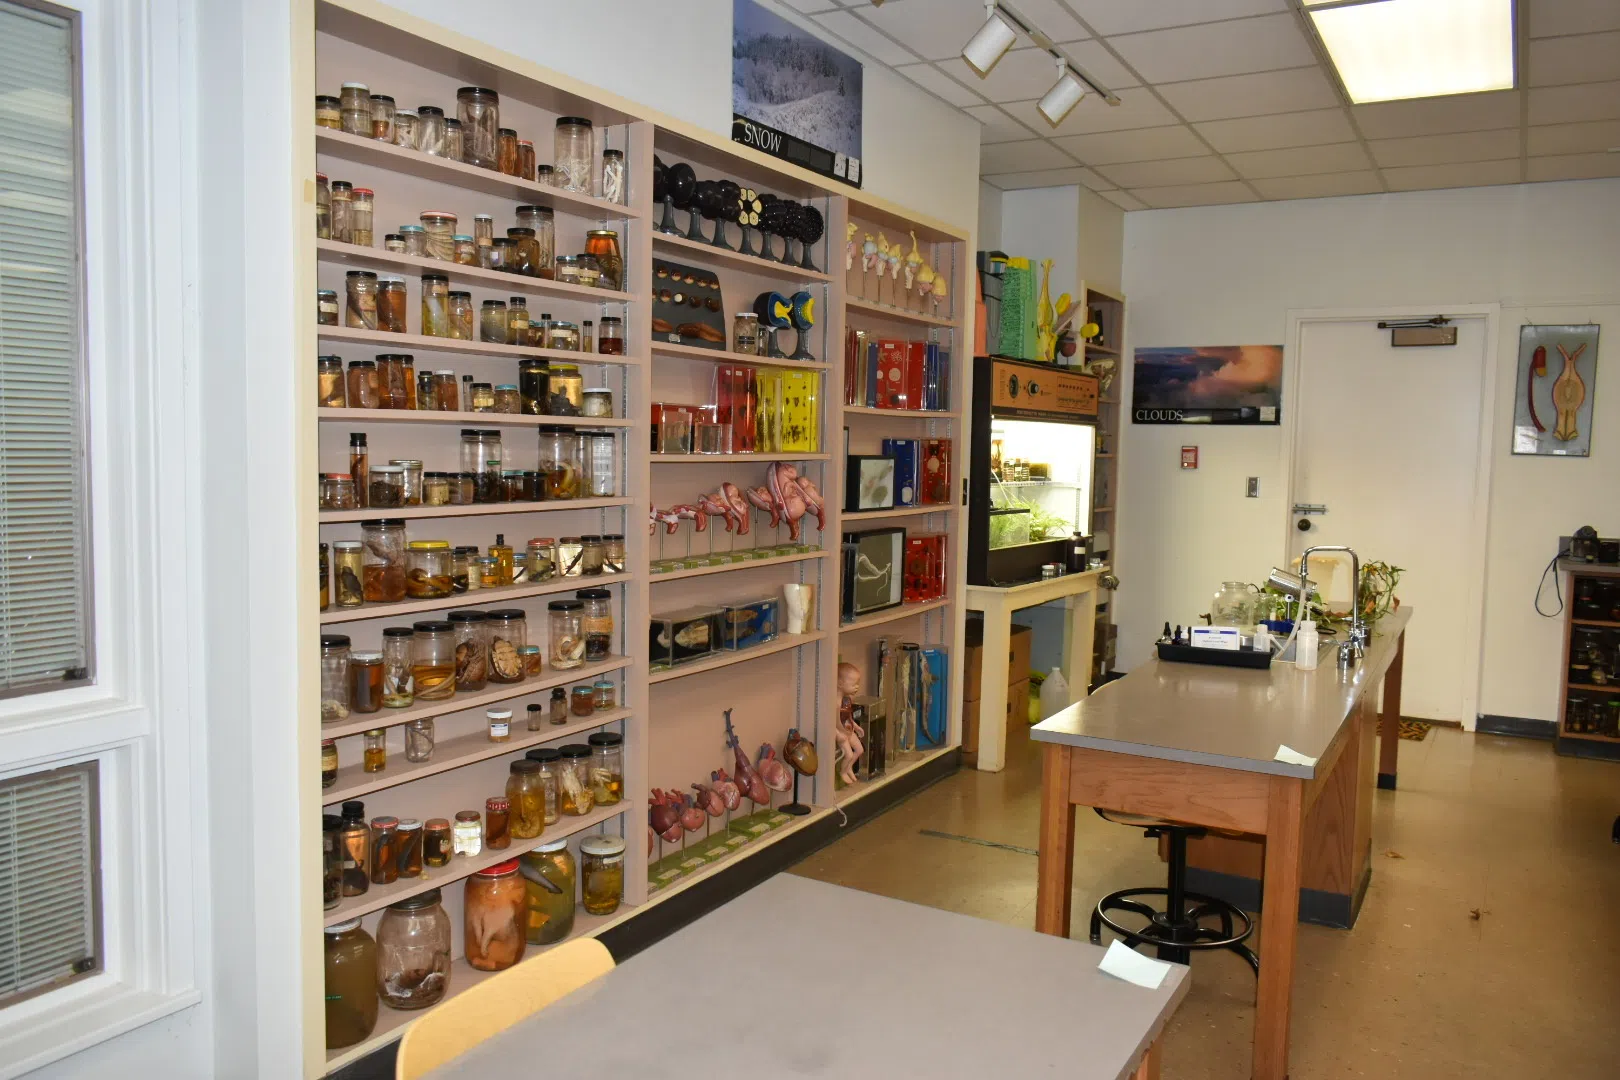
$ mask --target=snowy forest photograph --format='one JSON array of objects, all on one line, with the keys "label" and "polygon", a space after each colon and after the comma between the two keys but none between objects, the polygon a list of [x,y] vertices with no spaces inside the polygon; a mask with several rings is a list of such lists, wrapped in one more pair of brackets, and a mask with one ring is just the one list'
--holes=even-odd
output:
[{"label": "snowy forest photograph", "polygon": [[857,160],[861,157],[862,91],[862,64],[752,0],[734,0],[733,45],[733,112],[827,151]]}]

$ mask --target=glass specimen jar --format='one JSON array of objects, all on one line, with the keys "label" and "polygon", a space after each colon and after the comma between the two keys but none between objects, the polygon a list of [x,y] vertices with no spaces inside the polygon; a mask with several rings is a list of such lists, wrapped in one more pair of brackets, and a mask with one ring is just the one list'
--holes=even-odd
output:
[{"label": "glass specimen jar", "polygon": [[374,94],[370,96],[371,106],[371,138],[391,144],[395,139],[394,119],[397,108],[394,97]]},{"label": "glass specimen jar", "polygon": [[423,274],[421,278],[421,331],[423,335],[446,338],[450,337],[449,308],[449,284],[447,276],[433,274]]},{"label": "glass specimen jar", "polygon": [[432,397],[438,411],[460,411],[459,392],[454,370],[442,369],[434,372],[434,385]]},{"label": "glass specimen jar", "polygon": [[623,205],[627,200],[626,167],[623,152],[615,149],[607,149],[602,152],[602,199]]},{"label": "glass specimen jar", "polygon": [[403,505],[408,506],[423,505],[424,463],[419,459],[391,459],[388,464],[402,468],[402,485]]},{"label": "glass specimen jar", "polygon": [[370,1036],[376,1024],[378,1015],[378,995],[376,983],[377,957],[376,942],[361,927],[358,917],[324,927],[324,967],[325,1045],[329,1051],[358,1043]]},{"label": "glass specimen jar", "polygon": [[456,692],[474,692],[484,689],[488,680],[488,637],[483,613],[474,611],[456,611],[450,613],[449,620],[455,628],[456,642],[455,648]]},{"label": "glass specimen jar", "polygon": [[624,572],[626,560],[625,543],[625,538],[623,534],[604,534],[604,562],[603,567],[604,573],[613,574]]},{"label": "glass specimen jar", "polygon": [[602,537],[598,534],[581,535],[580,576],[599,576],[603,573],[604,549]]},{"label": "glass specimen jar", "polygon": [[335,541],[332,546],[333,554],[333,595],[335,604],[340,607],[354,607],[363,605],[363,557],[361,544],[356,541]]},{"label": "glass specimen jar", "polygon": [[369,651],[351,652],[349,671],[350,675],[350,707],[352,713],[372,713],[380,710],[382,703],[382,653]]},{"label": "glass specimen jar", "polygon": [[584,604],[577,600],[559,600],[548,603],[549,643],[549,659],[552,670],[568,670],[583,665],[586,646],[583,636],[582,616]]},{"label": "glass specimen jar", "polygon": [[[375,361],[377,373],[380,408],[401,409],[406,407],[409,399],[407,374],[407,364],[413,364],[413,358],[405,354],[379,354]],[[384,289],[383,296],[388,296],[388,290]],[[403,295],[403,281],[400,290]]]},{"label": "glass specimen jar", "polygon": [[328,193],[330,238],[336,242],[351,243],[353,234],[353,187],[351,183],[339,180],[331,182]]},{"label": "glass specimen jar", "polygon": [[399,877],[404,878],[421,877],[423,870],[423,833],[421,820],[407,818],[400,821],[396,858]]},{"label": "glass specimen jar", "polygon": [[453,213],[436,210],[424,210],[419,216],[420,224],[424,231],[425,235],[427,257],[448,262],[454,262],[454,237],[456,233],[457,216]]},{"label": "glass specimen jar", "polygon": [[355,509],[357,505],[355,485],[352,475],[347,473],[322,473],[320,483],[320,508],[324,510],[338,510]]},{"label": "glass specimen jar", "polygon": [[498,971],[511,967],[523,958],[526,944],[527,890],[518,872],[519,862],[514,859],[480,870],[466,880],[465,897],[464,953],[468,964],[477,970]]},{"label": "glass specimen jar", "polygon": [[365,271],[347,271],[346,276],[346,325],[351,328],[375,330],[377,326],[377,302],[378,280],[376,273]]},{"label": "glass specimen jar", "polygon": [[[525,678],[535,678],[541,675],[543,670],[543,661],[540,646],[533,644],[522,646],[519,651]],[[532,710],[539,706],[530,706]]]},{"label": "glass specimen jar", "polygon": [[554,260],[554,276],[557,281],[570,284],[581,284],[581,257],[577,255],[557,255]]},{"label": "glass specimen jar", "polygon": [[462,162],[464,155],[464,129],[459,120],[453,117],[446,117],[445,124],[444,158],[451,161]]},{"label": "glass specimen jar", "polygon": [[591,497],[607,497],[615,494],[615,442],[611,431],[588,431],[583,433],[585,444],[586,470],[586,494]]},{"label": "glass specimen jar", "polygon": [[457,90],[457,115],[463,130],[463,161],[467,164],[489,169],[497,169],[499,165],[499,95],[495,90],[474,86],[465,86]]},{"label": "glass specimen jar", "polygon": [[472,266],[480,266],[479,248],[471,235],[457,233],[453,238],[454,248],[454,262],[459,265]]},{"label": "glass specimen jar", "polygon": [[[585,388],[582,394],[582,415],[588,417],[611,417],[613,413],[612,392],[607,388]],[[609,320],[603,320],[604,328]]]},{"label": "glass specimen jar", "polygon": [[519,388],[516,384],[497,384],[494,388],[494,412],[504,414],[519,414],[521,410],[521,400]]},{"label": "glass specimen jar", "polygon": [[330,910],[338,906],[342,897],[342,850],[340,839],[342,819],[336,815],[323,815],[322,849],[323,861],[323,910]]},{"label": "glass specimen jar", "polygon": [[335,326],[339,324],[339,309],[338,296],[336,290],[317,290],[317,325]]},{"label": "glass specimen jar", "polygon": [[596,711],[600,712],[613,710],[616,706],[617,690],[616,685],[610,680],[603,678],[592,684],[595,700]]},{"label": "glass specimen jar", "polygon": [[[476,575],[480,580],[482,588],[491,588],[501,584],[499,577],[499,561],[493,556],[474,556],[472,562],[476,567]],[[469,572],[469,581],[474,576],[473,571]]]},{"label": "glass specimen jar", "polygon": [[594,288],[604,287],[604,278],[601,266],[594,255],[587,254],[577,255],[577,283],[583,287]]},{"label": "glass specimen jar", "polygon": [[332,95],[317,95],[315,99],[315,121],[318,127],[334,130],[342,130],[342,110],[340,98]]},{"label": "glass specimen jar", "polygon": [[475,339],[474,311],[471,293],[466,291],[451,291],[448,295],[448,315],[450,332],[449,336],[453,339],[470,341]]},{"label": "glass specimen jar", "polygon": [[555,169],[550,165],[537,163],[535,180],[538,185],[544,187],[556,187]]},{"label": "glass specimen jar", "polygon": [[385,770],[387,759],[386,736],[385,728],[366,730],[363,734],[363,755],[362,759],[363,771],[367,773],[377,773]]},{"label": "glass specimen jar", "polygon": [[532,181],[535,175],[536,161],[535,150],[532,141],[520,139],[518,143],[518,170],[517,175],[526,180]]},{"label": "glass specimen jar", "polygon": [[331,239],[331,213],[329,180],[325,174],[316,173],[316,227],[317,239]]},{"label": "glass specimen jar", "polygon": [[514,839],[531,839],[542,835],[545,823],[545,791],[538,762],[525,758],[511,763],[505,791],[511,810],[511,834]]},{"label": "glass specimen jar", "polygon": [[611,805],[619,802],[623,794],[623,736],[615,732],[596,732],[587,739],[591,749],[590,775],[595,805]]},{"label": "glass specimen jar", "polygon": [[528,573],[528,580],[532,583],[539,583],[551,580],[556,576],[556,540],[550,537],[538,537],[530,540],[526,547],[526,561]]},{"label": "glass specimen jar", "polygon": [[384,239],[384,249],[389,252],[398,254],[402,254],[406,253],[406,247],[404,238],[402,233],[386,233]]},{"label": "glass specimen jar", "polygon": [[351,82],[342,84],[340,97],[342,130],[346,133],[371,138],[372,107],[369,88],[363,83]]},{"label": "glass specimen jar", "polygon": [[547,362],[543,359],[532,357],[525,357],[519,360],[519,384],[520,410],[525,415],[545,415],[547,405],[549,370]]},{"label": "glass specimen jar", "polygon": [[584,909],[591,915],[610,915],[619,907],[623,893],[625,841],[619,837],[608,835],[593,835],[581,841],[581,853]]},{"label": "glass specimen jar", "polygon": [[370,468],[367,484],[368,500],[367,505],[372,508],[385,509],[398,508],[404,505],[403,469],[395,465],[375,465]]},{"label": "glass specimen jar", "polygon": [[602,275],[599,287],[614,290],[622,289],[624,265],[617,231],[604,229],[587,230],[585,253],[595,257]]},{"label": "glass specimen jar", "polygon": [[[362,576],[364,597],[367,603],[382,603],[405,600],[406,554],[405,525],[403,519],[373,519],[362,522],[363,568]],[[389,466],[378,466],[373,468],[373,475],[379,470]]]},{"label": "glass specimen jar", "polygon": [[598,353],[610,355],[623,355],[625,351],[625,334],[623,320],[617,317],[608,316],[601,320],[596,349]]},{"label": "glass specimen jar", "polygon": [[553,263],[555,255],[555,216],[552,208],[538,205],[519,205],[516,211],[517,225],[533,230],[538,249],[537,276],[548,279],[553,278]]},{"label": "glass specimen jar", "polygon": [[339,767],[339,759],[335,739],[324,739],[321,743],[321,783],[323,789],[329,788],[336,783]]},{"label": "glass specimen jar", "polygon": [[407,332],[408,295],[405,280],[396,276],[379,276],[377,301],[378,329],[383,331],[402,334]]},{"label": "glass specimen jar", "polygon": [[347,407],[374,409],[380,407],[380,387],[375,362],[368,360],[350,360],[347,376]]},{"label": "glass specimen jar", "polygon": [[560,816],[559,801],[559,764],[561,756],[557,749],[549,747],[540,747],[528,751],[525,756],[528,760],[538,763],[540,767],[539,775],[545,791],[544,821],[548,826],[556,823]]},{"label": "glass specimen jar", "polygon": [[[520,346],[529,346],[530,320],[525,298],[520,296],[509,297],[507,304],[507,343]],[[510,247],[509,240],[506,247]]]},{"label": "glass specimen jar", "polygon": [[441,506],[450,505],[450,488],[448,474],[441,472],[425,472],[424,476],[423,489],[423,505],[430,506]]},{"label": "glass specimen jar", "polygon": [[414,632],[411,627],[388,627],[383,630],[382,673],[382,705],[387,708],[401,708],[410,706],[414,699],[412,676],[412,659]]},{"label": "glass specimen jar", "polygon": [[355,799],[342,803],[342,822],[339,835],[343,867],[342,896],[364,895],[369,890],[371,857],[371,831],[365,820],[363,803]]},{"label": "glass specimen jar", "polygon": [[485,213],[474,214],[473,236],[476,246],[481,249],[489,247],[493,242],[494,236],[492,215]]},{"label": "glass specimen jar", "polygon": [[469,403],[470,411],[479,412],[493,412],[495,403],[494,390],[491,383],[474,382]]},{"label": "glass specimen jar", "polygon": [[418,763],[430,760],[436,745],[435,725],[433,718],[419,718],[408,723],[405,727],[405,752],[407,761]]},{"label": "glass specimen jar", "polygon": [[594,804],[589,775],[590,748],[583,744],[567,744],[559,748],[559,783],[560,813],[565,816],[583,816],[590,812]]},{"label": "glass specimen jar", "polygon": [[499,429],[461,429],[459,454],[461,471],[472,476],[474,483],[473,501],[483,503],[504,501],[504,484],[501,478],[502,442]]},{"label": "glass specimen jar", "polygon": [[547,414],[559,416],[579,416],[582,409],[584,382],[576,365],[569,363],[555,363],[550,365],[547,387]]},{"label": "glass specimen jar", "polygon": [[583,550],[581,536],[563,536],[558,543],[557,565],[559,575],[565,577],[579,577],[581,573],[581,566]]},{"label": "glass specimen jar", "polygon": [[386,908],[378,924],[376,942],[376,978],[378,995],[383,1003],[394,1009],[410,1010],[428,1007],[441,1001],[449,988],[453,923],[441,904],[441,891],[435,888],[400,901]]},{"label": "glass specimen jar", "polygon": [[758,346],[758,315],[753,312],[738,312],[733,315],[731,331],[731,347],[734,352],[752,356],[757,354]]},{"label": "glass specimen jar", "polygon": [[401,147],[414,150],[416,143],[416,133],[418,122],[418,116],[416,110],[396,108],[394,120],[395,144]]},{"label": "glass specimen jar", "polygon": [[450,542],[442,540],[409,541],[407,548],[406,595],[413,599],[437,599],[452,596],[451,575],[454,566]]},{"label": "glass specimen jar", "polygon": [[498,300],[486,300],[482,302],[480,321],[480,341],[503,344],[508,344],[507,332],[508,316],[505,302]]},{"label": "glass specimen jar", "polygon": [[392,884],[398,877],[397,846],[399,818],[389,815],[373,817],[371,824],[371,884]]},{"label": "glass specimen jar", "polygon": [[437,868],[448,865],[453,854],[453,836],[450,822],[443,818],[430,818],[424,824],[423,860],[426,867]]},{"label": "glass specimen jar", "polygon": [[592,320],[583,320],[580,335],[580,342],[579,351],[590,353],[595,351],[594,324]]},{"label": "glass specimen jar", "polygon": [[373,190],[366,188],[354,188],[352,192],[351,215],[351,231],[350,242],[365,247],[373,246],[373,225],[375,194]]},{"label": "glass specimen jar", "polygon": [[401,225],[398,233],[403,240],[403,253],[420,257],[427,257],[427,241],[426,230],[419,225]]},{"label": "glass specimen jar", "polygon": [[487,732],[489,742],[500,743],[510,741],[511,735],[511,710],[506,708],[491,708],[486,711]]},{"label": "glass specimen jar", "polygon": [[482,267],[486,269],[505,272],[509,268],[511,248],[511,241],[503,236],[493,240],[491,245],[480,248],[481,262]]},{"label": "glass specimen jar", "polygon": [[477,811],[465,810],[456,812],[453,827],[453,853],[457,855],[476,856],[482,853],[483,839],[482,815]]},{"label": "glass specimen jar", "polygon": [[559,687],[552,690],[549,700],[549,723],[557,726],[566,725],[568,721],[568,703],[566,691]]},{"label": "glass specimen jar", "polygon": [[576,908],[577,880],[576,862],[565,841],[555,839],[520,857],[520,875],[525,881],[527,897],[527,942],[533,945],[545,945],[564,940],[571,933]]},{"label": "glass specimen jar", "polygon": [[420,152],[433,156],[443,157],[445,153],[445,142],[446,138],[445,115],[442,109],[435,106],[419,106],[417,110],[416,139],[416,149]]},{"label": "glass specimen jar", "polygon": [[520,683],[524,678],[520,650],[527,642],[526,611],[521,608],[504,608],[486,612],[490,649],[489,681],[501,683]]},{"label": "glass specimen jar", "polygon": [[521,275],[538,277],[540,268],[540,254],[538,242],[533,229],[522,227],[512,227],[507,229],[507,237],[509,242],[507,271]]},{"label": "glass specimen jar", "polygon": [[448,621],[430,620],[413,623],[412,664],[413,692],[417,701],[436,701],[450,699],[455,691],[455,627]]},{"label": "glass specimen jar", "polygon": [[497,137],[498,170],[507,175],[516,176],[520,175],[518,137],[515,129],[498,128]]},{"label": "glass specimen jar", "polygon": [[589,684],[573,687],[570,693],[570,714],[575,717],[588,717],[594,714],[594,691]]},{"label": "glass specimen jar", "polygon": [[608,659],[611,654],[615,627],[611,590],[603,588],[580,589],[575,595],[581,606],[581,629],[585,637],[585,659],[590,662]]},{"label": "glass specimen jar", "polygon": [[493,850],[504,850],[510,846],[510,802],[504,795],[486,798],[484,820],[485,827],[484,840],[486,848]]},{"label": "glass specimen jar", "polygon": [[321,639],[321,712],[323,724],[345,719],[350,715],[349,696],[350,639],[347,635],[335,634],[322,634]]},{"label": "glass specimen jar", "polygon": [[554,156],[555,186],[565,190],[587,195],[592,194],[594,148],[592,124],[589,119],[578,117],[560,117],[556,123],[554,134]]},{"label": "glass specimen jar", "polygon": [[583,438],[577,430],[565,426],[543,425],[539,428],[539,470],[545,476],[545,496],[547,500],[579,499],[583,494],[584,452]]}]

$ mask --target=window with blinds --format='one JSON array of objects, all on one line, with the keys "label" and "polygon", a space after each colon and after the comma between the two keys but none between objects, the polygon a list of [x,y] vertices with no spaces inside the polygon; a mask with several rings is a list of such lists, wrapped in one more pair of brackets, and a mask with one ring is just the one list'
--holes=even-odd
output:
[{"label": "window with blinds", "polygon": [[88,539],[83,429],[82,294],[76,100],[76,23],[71,13],[42,3],[0,0],[0,696],[37,691],[91,678]]},{"label": "window with blinds", "polygon": [[89,762],[0,781],[0,835],[8,840],[0,846],[0,1009],[99,970],[99,855],[96,824],[98,764]]}]

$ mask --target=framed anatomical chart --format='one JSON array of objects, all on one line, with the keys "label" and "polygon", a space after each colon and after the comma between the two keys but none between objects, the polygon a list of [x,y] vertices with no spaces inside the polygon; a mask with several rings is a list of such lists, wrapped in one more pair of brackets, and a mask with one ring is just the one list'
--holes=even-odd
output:
[{"label": "framed anatomical chart", "polygon": [[1584,457],[1590,453],[1599,329],[1597,324],[1572,325],[1523,325],[1520,332],[1513,424],[1513,454]]}]

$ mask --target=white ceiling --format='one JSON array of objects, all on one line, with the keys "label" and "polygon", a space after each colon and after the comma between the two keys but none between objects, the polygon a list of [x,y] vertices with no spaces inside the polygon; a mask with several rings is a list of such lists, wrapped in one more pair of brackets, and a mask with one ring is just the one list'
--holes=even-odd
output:
[{"label": "white ceiling", "polygon": [[1003,190],[1082,183],[1127,210],[1620,175],[1620,115],[1620,0],[1519,0],[1519,90],[1351,107],[1311,42],[1296,0],[1008,0],[1122,102],[1113,107],[1091,94],[1055,129],[1036,112],[1036,101],[1055,81],[1054,61],[1022,38],[985,80],[977,77],[958,52],[984,21],[983,0],[782,0],[847,42],[983,124],[980,175]]}]

